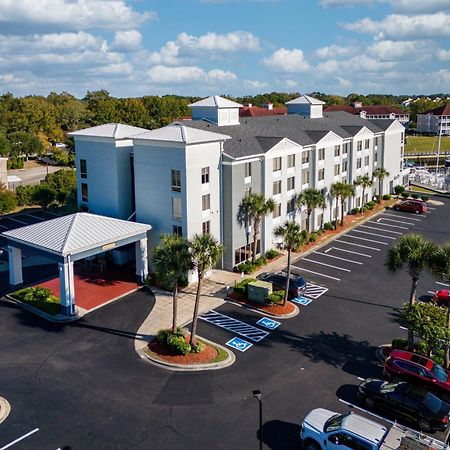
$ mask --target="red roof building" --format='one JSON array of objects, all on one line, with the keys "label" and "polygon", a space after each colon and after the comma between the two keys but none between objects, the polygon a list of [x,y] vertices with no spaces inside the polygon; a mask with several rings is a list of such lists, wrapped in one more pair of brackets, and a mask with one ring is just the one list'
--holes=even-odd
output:
[{"label": "red roof building", "polygon": [[263,108],[256,106],[250,105],[241,107],[239,110],[239,115],[242,117],[258,117],[262,116],[283,115],[287,114],[287,107],[274,107],[268,103],[267,108]]},{"label": "red roof building", "polygon": [[440,134],[450,136],[450,103],[430,110],[425,113],[417,115],[417,131],[424,133],[432,133],[436,135]]}]

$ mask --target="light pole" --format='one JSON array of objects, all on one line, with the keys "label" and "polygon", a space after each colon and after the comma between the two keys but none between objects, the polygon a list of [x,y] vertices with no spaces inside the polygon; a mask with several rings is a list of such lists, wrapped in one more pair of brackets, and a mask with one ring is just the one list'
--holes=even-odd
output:
[{"label": "light pole", "polygon": [[260,450],[264,449],[263,448],[263,438],[262,417],[262,395],[260,390],[253,390],[252,393],[254,397],[258,400],[259,404],[259,437],[260,447],[259,445]]}]

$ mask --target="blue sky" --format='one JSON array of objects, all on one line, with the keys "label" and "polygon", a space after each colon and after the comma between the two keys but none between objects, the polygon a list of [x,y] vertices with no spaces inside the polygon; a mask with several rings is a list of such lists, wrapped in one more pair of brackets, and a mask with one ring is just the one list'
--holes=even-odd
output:
[{"label": "blue sky", "polygon": [[315,91],[345,95],[351,93],[424,94],[450,91],[450,0],[39,0],[0,0],[0,94],[10,91],[16,95],[39,94],[65,90],[81,98],[88,90],[107,89],[114,96],[122,97],[169,93],[204,96],[219,94],[243,95],[277,91],[305,93]]}]

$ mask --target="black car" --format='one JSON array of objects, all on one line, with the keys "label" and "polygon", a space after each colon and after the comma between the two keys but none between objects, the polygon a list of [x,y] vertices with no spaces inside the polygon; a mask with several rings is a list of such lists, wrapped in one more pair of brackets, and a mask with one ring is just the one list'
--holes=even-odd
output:
[{"label": "black car", "polygon": [[450,406],[431,393],[406,382],[392,383],[377,379],[366,379],[359,385],[358,392],[358,398],[364,405],[370,409],[375,408],[385,410],[391,415],[416,423],[421,431],[427,431],[436,430],[445,431],[449,423]]},{"label": "black car", "polygon": [[[282,272],[270,273],[265,272],[257,276],[258,280],[269,282],[273,284],[273,290],[284,290],[286,286],[286,282],[287,278],[286,274]],[[303,277],[291,274],[290,278],[289,289],[289,298],[296,298],[304,294],[306,290],[307,283]]]}]

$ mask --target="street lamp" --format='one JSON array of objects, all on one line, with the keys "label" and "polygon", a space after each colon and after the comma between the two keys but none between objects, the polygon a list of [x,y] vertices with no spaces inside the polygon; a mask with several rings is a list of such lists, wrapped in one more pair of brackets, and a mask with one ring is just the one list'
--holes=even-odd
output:
[{"label": "street lamp", "polygon": [[260,447],[259,445],[260,450],[264,449],[263,448],[263,438],[262,417],[262,395],[260,390],[253,390],[252,393],[254,397],[258,400],[259,404],[259,431],[260,431],[259,435]]}]

